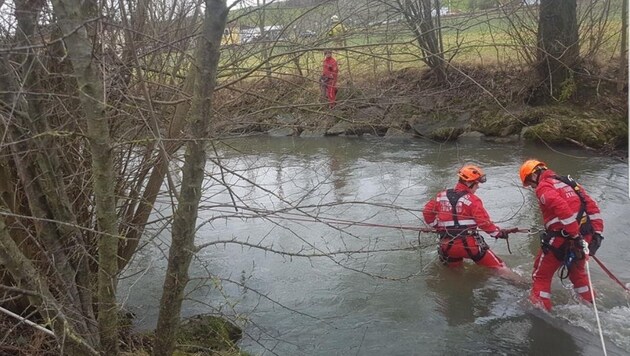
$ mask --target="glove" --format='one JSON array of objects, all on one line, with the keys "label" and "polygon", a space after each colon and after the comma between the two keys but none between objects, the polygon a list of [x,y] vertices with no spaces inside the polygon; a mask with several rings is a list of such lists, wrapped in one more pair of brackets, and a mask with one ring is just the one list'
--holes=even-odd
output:
[{"label": "glove", "polygon": [[591,241],[588,245],[589,251],[589,256],[595,256],[595,254],[598,249],[601,245],[602,240],[605,238],[598,233],[593,233]]},{"label": "glove", "polygon": [[497,235],[494,237],[497,239],[508,239],[509,235],[509,234],[505,229],[501,229]]},{"label": "glove", "polygon": [[577,235],[572,241],[576,260],[584,259],[585,258],[585,254],[589,252],[588,250],[587,252],[587,245],[581,235]]}]

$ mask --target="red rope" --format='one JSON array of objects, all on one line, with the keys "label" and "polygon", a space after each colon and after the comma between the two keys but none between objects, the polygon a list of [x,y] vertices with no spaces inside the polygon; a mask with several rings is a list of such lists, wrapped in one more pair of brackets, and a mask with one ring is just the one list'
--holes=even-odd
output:
[{"label": "red rope", "polygon": [[606,274],[617,283],[626,291],[630,293],[630,289],[629,289],[616,277],[612,274],[596,256],[589,256],[591,257],[595,260]]},{"label": "red rope", "polygon": [[[329,224],[356,226],[361,226],[383,228],[389,228],[401,230],[407,230],[423,232],[438,232],[435,228],[395,225],[371,223],[341,219],[329,217],[322,217],[314,215],[305,217],[301,214],[285,212],[279,212],[281,213],[267,214],[262,213],[258,214],[250,214],[249,218],[263,218],[307,222],[319,222]],[[509,233],[514,233],[518,232],[523,233],[529,233],[530,229],[512,228],[505,231]],[[282,215],[292,215],[297,217],[280,216]],[[214,211],[224,212],[228,212],[218,209]]]}]

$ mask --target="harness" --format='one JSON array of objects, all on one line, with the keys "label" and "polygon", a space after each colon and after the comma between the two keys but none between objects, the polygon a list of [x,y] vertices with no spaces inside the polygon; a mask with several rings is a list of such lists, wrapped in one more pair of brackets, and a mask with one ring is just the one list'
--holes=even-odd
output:
[{"label": "harness", "polygon": [[[449,239],[447,247],[444,249],[438,246],[438,253],[441,259],[444,263],[453,262],[459,262],[461,258],[448,257],[448,252],[452,247],[457,239],[461,240],[463,245],[469,256],[474,262],[481,260],[485,255],[489,247],[475,229],[468,225],[463,225],[459,223],[457,212],[457,202],[464,196],[469,193],[465,191],[457,191],[454,189],[448,189],[446,192],[446,196],[451,206],[454,225],[451,227],[446,227],[444,231],[439,233],[441,239]],[[478,253],[474,254],[466,239],[467,236],[474,236],[478,246]]]},{"label": "harness", "polygon": [[[576,246],[574,240],[569,238],[560,231],[545,230],[541,235],[541,248],[545,254],[551,251],[558,260],[563,262],[563,270],[560,271],[560,278],[563,279],[568,276],[568,269],[571,265],[573,261],[585,258],[581,246]],[[569,176],[562,176],[554,175],[553,178],[566,184],[572,188],[580,200],[580,208],[577,214],[576,219],[579,225],[580,234],[584,235],[593,233],[593,229],[590,218],[586,212],[586,201],[580,188],[577,182]],[[560,247],[555,247],[551,245],[551,240],[558,237],[566,239]],[[566,274],[562,273],[566,268]]]}]

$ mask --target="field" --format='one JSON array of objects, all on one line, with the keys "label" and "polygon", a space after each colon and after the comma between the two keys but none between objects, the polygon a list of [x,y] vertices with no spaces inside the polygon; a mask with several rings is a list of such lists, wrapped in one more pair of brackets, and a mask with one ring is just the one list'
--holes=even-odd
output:
[{"label": "field", "polygon": [[[270,38],[224,47],[221,77],[234,79],[245,74],[250,78],[262,75],[317,77],[324,48],[333,48],[342,70],[350,80],[408,68],[424,68],[423,53],[408,23],[402,20],[400,15],[390,10],[381,12],[357,5],[355,9],[340,10],[345,27],[345,36],[333,42],[326,34],[331,25],[330,16],[337,10],[331,5],[297,8],[283,8],[280,3],[264,10],[251,8],[233,12],[231,25],[235,28],[246,28],[260,26],[263,19],[265,27],[274,26],[284,29]],[[452,1],[450,14],[439,17],[444,59],[453,65],[474,65],[508,67],[532,66],[536,59],[536,40],[538,8],[534,6],[503,7],[480,11],[470,12],[471,1]],[[598,2],[592,3],[580,2],[579,9],[581,52],[587,61],[608,62],[619,55],[621,25],[620,0],[607,3]]]}]

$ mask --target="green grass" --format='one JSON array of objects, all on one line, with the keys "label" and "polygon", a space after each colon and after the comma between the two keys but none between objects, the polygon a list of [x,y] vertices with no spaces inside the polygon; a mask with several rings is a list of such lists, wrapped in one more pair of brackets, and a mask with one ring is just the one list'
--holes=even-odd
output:
[{"label": "green grass", "polygon": [[[443,44],[446,58],[452,58],[453,62],[463,64],[502,65],[527,65],[527,54],[535,55],[537,20],[537,8],[521,8],[517,13],[520,22],[508,21],[502,11],[480,12],[456,16],[446,16],[441,18]],[[421,68],[425,66],[421,59],[421,52],[409,28],[402,23],[366,28],[347,26],[348,32],[345,49],[335,54],[343,72],[358,75],[367,75],[390,69],[394,70],[411,67]],[[268,62],[275,75],[292,75],[297,73],[297,67],[291,59],[295,51],[303,51],[298,63],[308,77],[315,77],[319,74],[322,57],[321,48],[335,46],[327,40],[321,30],[318,37],[291,43],[278,43],[271,51],[273,58]],[[226,69],[224,76],[232,77],[256,67],[263,61],[262,44],[246,44],[223,51],[222,62]],[[621,0],[611,2],[611,9],[604,35],[605,41],[599,46],[596,58],[607,60],[618,54],[621,20],[620,14]],[[267,8],[265,14],[266,23],[288,23],[310,8],[283,8],[278,6]],[[581,46],[583,54],[591,53],[592,47],[591,34],[584,31],[589,23],[599,25],[598,18],[582,25]],[[308,15],[325,20],[334,9],[328,4],[317,9]],[[258,21],[260,13],[252,13],[239,19],[239,23],[253,25]],[[470,4],[469,0],[451,1],[451,7],[466,10]],[[245,10],[234,11],[231,17],[242,15]],[[235,62],[241,54],[242,59]],[[249,51],[255,55],[245,54]]]}]

